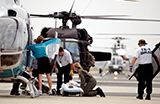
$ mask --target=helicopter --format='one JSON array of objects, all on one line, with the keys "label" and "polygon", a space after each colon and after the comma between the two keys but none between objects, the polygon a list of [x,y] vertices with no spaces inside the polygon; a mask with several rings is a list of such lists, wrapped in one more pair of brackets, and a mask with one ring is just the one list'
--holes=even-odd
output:
[{"label": "helicopter", "polygon": [[[42,29],[41,34],[44,38],[53,38],[55,37],[55,33],[58,33],[58,38],[62,39],[61,40],[61,45],[63,48],[68,50],[71,54],[74,63],[75,62],[80,62],[80,63],[84,68],[86,65],[86,55],[87,47],[92,44],[93,40],[91,36],[88,33],[86,29],[83,28],[81,29],[75,27],[81,23],[81,18],[98,18],[98,16],[80,16],[75,13],[72,13],[72,9],[75,1],[74,1],[71,8],[69,12],[65,11],[59,12],[54,12],[54,14],[43,15],[41,14],[30,14],[31,17],[55,18],[55,19],[57,18],[62,20],[62,26],[58,27],[60,28],[45,27]],[[107,52],[97,52],[93,51],[92,53],[90,50],[90,53],[94,56],[96,60],[94,61],[99,61],[110,60],[111,56],[111,54]],[[72,28],[69,28],[69,26],[67,26],[67,21],[70,20],[71,20],[72,24]]]},{"label": "helicopter", "polygon": [[[20,0],[0,0],[0,47],[0,60],[1,58],[0,65],[0,81],[3,82],[26,82],[29,88],[30,95],[32,98],[38,96],[37,92],[37,88],[35,86],[35,80],[31,80],[22,75],[23,74],[30,68],[33,58],[34,60],[33,54],[32,52],[27,50],[25,46],[30,45],[32,40],[33,40],[33,36],[32,31],[33,33],[32,27],[30,21],[30,17],[28,12],[24,8],[20,6]],[[51,59],[55,58],[56,54],[58,54],[58,48],[60,45],[60,40],[59,42],[55,41],[55,43],[50,44],[47,51],[55,54],[48,55]],[[60,39],[56,39],[54,40],[58,40]],[[54,50],[53,48],[54,46]]]},{"label": "helicopter", "polygon": [[[123,72],[124,69],[128,69],[129,68],[129,58],[128,60],[126,50],[126,45],[120,41],[126,39],[127,39],[129,38],[119,37],[115,36],[117,37],[107,38],[102,38],[106,40],[107,39],[111,39],[116,40],[116,43],[113,43],[112,47],[100,47],[103,48],[111,49],[111,60],[105,62],[103,68],[101,69],[100,67],[99,72],[99,74],[102,76],[109,74],[108,73],[112,74],[113,73],[115,75],[121,74],[121,73],[127,77],[128,77],[130,76]],[[99,39],[103,39],[101,38],[96,38]],[[107,65],[107,69],[106,67]],[[128,65],[128,68],[127,67]]]},{"label": "helicopter", "polygon": [[[128,60],[128,58],[127,58],[127,52],[126,52],[126,49],[128,49],[125,44],[120,41],[125,40],[130,38],[118,37],[117,35],[116,37],[112,37],[112,38],[97,38],[97,39],[101,39],[102,40],[103,39],[104,40],[104,39],[113,39],[113,40],[116,40],[116,42],[115,43],[113,43],[111,47],[103,47],[103,48],[111,49],[112,50],[111,53],[115,53],[119,55],[123,58],[123,60]],[[98,35],[101,35],[101,34],[98,34]],[[107,35],[106,33],[105,35]],[[118,34],[117,34],[118,35]]]},{"label": "helicopter", "polygon": [[[127,78],[130,76],[123,71],[126,67],[127,70],[127,64],[126,60],[123,59],[122,56],[117,53],[112,53],[112,55],[111,60],[106,62],[103,67],[103,72],[102,69],[98,69],[102,71],[98,71],[102,73],[99,74],[102,76],[108,75],[106,74],[111,73],[109,74],[113,73],[115,75],[121,74],[126,76]],[[107,64],[107,70],[105,67]]]},{"label": "helicopter", "polygon": [[[92,44],[93,40],[92,35],[91,37],[85,28],[77,28],[77,25],[81,24],[83,18],[84,19],[88,19],[105,20],[114,20],[139,21],[147,21],[156,22],[160,22],[159,20],[145,19],[141,19],[123,18],[116,18],[120,15],[108,15],[90,16],[83,16],[78,15],[74,12],[72,12],[73,6],[75,2],[75,0],[74,1],[69,11],[53,12],[55,13],[46,14],[42,14],[30,13],[31,18],[52,18],[57,20],[58,19],[62,21],[62,25],[59,28],[55,27],[46,27],[48,26],[42,28],[40,35],[47,38],[52,38],[55,36],[55,32],[59,33],[58,34],[58,38],[60,38],[62,43],[61,42],[61,46],[66,49],[69,50],[72,56],[73,60],[73,62],[80,62],[81,66],[84,67],[85,67],[86,61],[86,48]],[[89,52],[95,57],[95,61],[103,61],[110,60],[111,58],[111,53],[109,52],[91,51]],[[67,25],[67,22],[70,20],[72,24],[72,28]],[[115,18],[114,18],[115,16],[117,17]]]}]

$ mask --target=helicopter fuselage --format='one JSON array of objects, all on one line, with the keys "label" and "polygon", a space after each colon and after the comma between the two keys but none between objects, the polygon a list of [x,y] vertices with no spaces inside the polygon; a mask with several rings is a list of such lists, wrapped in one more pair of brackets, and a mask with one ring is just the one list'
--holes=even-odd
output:
[{"label": "helicopter fuselage", "polygon": [[13,1],[15,0],[1,0],[0,3],[0,60],[1,58],[0,65],[0,70],[1,68],[0,74],[0,78],[3,78],[3,80],[8,79],[16,78],[17,76],[17,75],[21,74],[24,69],[30,66],[33,56],[31,56],[31,52],[30,51],[26,51],[26,46],[29,45],[32,39],[32,31],[31,29],[29,16],[26,10],[20,6],[19,5],[19,0]]},{"label": "helicopter fuselage", "polygon": [[92,38],[87,32],[85,29],[78,29],[74,28],[70,29],[69,27],[65,26],[66,27],[54,28],[46,28],[46,27],[42,29],[41,34],[43,37],[48,38],[55,38],[56,36],[56,32],[58,36],[58,38],[62,39],[61,40],[61,46],[66,49],[70,52],[72,56],[73,62],[80,62],[82,66],[84,66],[86,61],[86,50],[87,46],[91,44],[93,40],[92,39]]},{"label": "helicopter fuselage", "polygon": [[0,66],[2,70],[3,68],[3,73],[0,73],[0,78],[2,78],[15,77],[21,73],[24,68],[29,66],[30,64],[30,58],[31,60],[30,52],[28,52],[26,51],[26,47],[28,44],[31,37],[29,35],[29,31],[27,27],[27,24],[23,20],[13,17],[1,17],[0,20],[0,41],[1,39],[0,46],[0,59],[1,57]]}]

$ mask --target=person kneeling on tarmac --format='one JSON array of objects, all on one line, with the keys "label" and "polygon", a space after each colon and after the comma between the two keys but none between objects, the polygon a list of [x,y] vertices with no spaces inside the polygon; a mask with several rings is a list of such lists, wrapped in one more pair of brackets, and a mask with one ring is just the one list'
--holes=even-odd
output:
[{"label": "person kneeling on tarmac", "polygon": [[74,71],[78,72],[80,80],[81,80],[81,86],[80,84],[81,87],[84,91],[84,96],[93,96],[100,95],[101,97],[105,97],[105,95],[100,87],[99,87],[95,90],[92,89],[96,86],[96,82],[97,83],[95,79],[91,74],[86,71],[87,70],[82,69],[81,65],[78,63],[74,63],[73,68],[74,66]]}]

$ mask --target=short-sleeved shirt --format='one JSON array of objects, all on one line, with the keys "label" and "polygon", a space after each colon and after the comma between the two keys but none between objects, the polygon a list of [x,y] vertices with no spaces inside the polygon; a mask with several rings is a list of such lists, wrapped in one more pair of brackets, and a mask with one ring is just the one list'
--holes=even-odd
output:
[{"label": "short-sleeved shirt", "polygon": [[32,50],[33,54],[36,58],[37,59],[43,57],[47,57],[46,50],[46,45],[43,43],[38,43],[31,45],[27,46],[28,51],[29,50]]},{"label": "short-sleeved shirt", "polygon": [[148,46],[144,45],[146,46],[142,46],[137,49],[135,54],[134,57],[136,57],[138,59],[138,63],[141,64],[148,64],[152,63],[152,51],[151,50]]},{"label": "short-sleeved shirt", "polygon": [[33,54],[36,58],[37,59],[43,57],[47,57],[46,50],[46,46],[56,40],[52,39],[43,43],[38,43],[31,45],[27,46],[27,47],[28,50],[32,50]]},{"label": "short-sleeved shirt", "polygon": [[59,56],[58,54],[57,61],[57,62],[62,65],[59,66],[63,67],[61,66],[65,66],[69,64],[73,63],[73,62],[70,52],[65,49],[64,48],[64,52],[63,56]]}]

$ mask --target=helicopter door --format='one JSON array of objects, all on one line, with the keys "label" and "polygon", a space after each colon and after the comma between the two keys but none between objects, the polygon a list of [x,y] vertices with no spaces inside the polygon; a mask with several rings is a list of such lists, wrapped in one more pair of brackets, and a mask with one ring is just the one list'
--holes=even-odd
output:
[{"label": "helicopter door", "polygon": [[[32,44],[31,43],[32,37],[32,32],[30,26],[27,24],[28,38],[27,46],[28,45]],[[33,59],[30,59],[31,51],[29,51],[31,50],[27,51],[27,53],[26,57],[27,55],[26,60],[26,67],[29,66],[31,66],[31,60]]]}]

